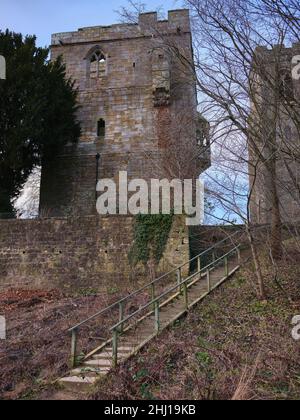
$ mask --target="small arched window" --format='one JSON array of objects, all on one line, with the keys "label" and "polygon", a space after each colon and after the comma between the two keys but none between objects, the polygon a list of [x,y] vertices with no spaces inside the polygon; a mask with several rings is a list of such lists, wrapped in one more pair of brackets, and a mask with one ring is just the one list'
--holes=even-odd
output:
[{"label": "small arched window", "polygon": [[284,70],[280,72],[279,85],[279,92],[280,98],[284,100],[289,102],[294,100],[294,88],[292,75],[290,71],[288,70]]},{"label": "small arched window", "polygon": [[103,139],[105,138],[106,126],[105,120],[103,119],[99,119],[97,123],[97,137]]},{"label": "small arched window", "polygon": [[93,78],[98,78],[105,75],[106,73],[106,58],[104,54],[99,50],[96,50],[92,55],[90,59],[90,77]]},{"label": "small arched window", "polygon": [[197,143],[200,146],[207,146],[208,140],[203,129],[198,128],[196,131]]},{"label": "small arched window", "polygon": [[206,147],[210,146],[210,137],[209,139],[210,131],[210,126],[207,120],[199,113],[198,114],[198,118],[196,124],[196,136],[197,144],[202,147]]}]

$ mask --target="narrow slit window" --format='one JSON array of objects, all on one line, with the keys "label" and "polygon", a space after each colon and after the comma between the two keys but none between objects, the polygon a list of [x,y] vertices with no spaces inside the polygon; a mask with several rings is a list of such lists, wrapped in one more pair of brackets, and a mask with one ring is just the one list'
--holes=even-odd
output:
[{"label": "narrow slit window", "polygon": [[198,129],[196,130],[197,144],[201,146],[205,146],[206,145],[205,142],[205,138],[204,133],[202,129]]},{"label": "narrow slit window", "polygon": [[101,119],[99,121],[98,119],[97,128],[97,134],[98,138],[103,138],[105,137],[106,125],[105,120]]}]

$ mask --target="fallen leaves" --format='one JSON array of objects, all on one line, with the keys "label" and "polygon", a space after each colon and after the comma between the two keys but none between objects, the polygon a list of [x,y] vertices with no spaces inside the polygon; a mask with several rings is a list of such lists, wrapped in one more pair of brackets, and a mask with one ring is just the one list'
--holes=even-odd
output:
[{"label": "fallen leaves", "polygon": [[0,293],[0,314],[4,315],[13,311],[19,308],[28,308],[32,307],[41,303],[49,303],[54,301],[62,297],[62,293],[56,290],[49,291],[13,289],[8,290],[8,291]]}]

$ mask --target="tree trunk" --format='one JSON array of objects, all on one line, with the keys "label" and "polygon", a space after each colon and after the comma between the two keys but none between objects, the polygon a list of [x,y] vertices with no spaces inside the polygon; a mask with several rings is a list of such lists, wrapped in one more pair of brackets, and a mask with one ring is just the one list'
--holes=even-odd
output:
[{"label": "tree trunk", "polygon": [[263,277],[260,263],[257,250],[256,245],[253,238],[249,225],[246,225],[246,231],[248,239],[250,244],[252,256],[255,268],[255,273],[257,278],[258,284],[258,298],[261,300],[266,300],[266,294]]},{"label": "tree trunk", "polygon": [[283,257],[282,239],[282,226],[280,208],[280,203],[278,195],[278,191],[276,181],[277,174],[276,173],[276,161],[271,163],[270,174],[271,183],[270,185],[271,189],[270,193],[271,195],[270,199],[272,207],[271,214],[271,250],[272,256],[275,260],[279,260]]}]

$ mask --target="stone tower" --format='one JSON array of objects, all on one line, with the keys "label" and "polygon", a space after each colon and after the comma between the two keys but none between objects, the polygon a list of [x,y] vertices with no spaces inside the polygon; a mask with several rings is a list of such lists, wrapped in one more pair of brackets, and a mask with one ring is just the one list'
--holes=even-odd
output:
[{"label": "stone tower", "polygon": [[[147,180],[151,178],[198,177],[210,164],[207,123],[197,112],[197,94],[192,72],[193,64],[192,41],[189,14],[187,10],[169,11],[168,20],[159,21],[156,13],[140,14],[138,24],[121,24],[104,27],[87,27],[74,32],[56,34],[52,36],[52,59],[62,56],[69,76],[74,80],[79,92],[79,105],[78,118],[81,124],[82,134],[78,145],[68,145],[62,155],[50,162],[44,162],[42,169],[40,209],[42,216],[66,216],[95,214],[96,210],[96,180],[102,178],[117,178],[120,170],[127,171],[129,178],[142,178]],[[180,167],[180,174],[173,170]]]},{"label": "stone tower", "polygon": [[[300,77],[295,77],[295,64],[300,61],[300,45],[299,43],[288,49],[283,46],[276,46],[272,49],[261,47],[257,48],[254,62],[259,70],[253,72],[250,84],[252,91],[252,112],[250,118],[251,135],[257,148],[251,146],[251,140],[249,143],[250,171],[250,186],[254,185],[251,203],[251,219],[254,224],[266,224],[270,222],[270,214],[272,206],[272,200],[270,194],[272,183],[270,172],[263,163],[259,163],[256,167],[258,160],[258,149],[262,158],[266,160],[276,157],[276,184],[280,202],[282,220],[286,222],[300,221],[300,127],[299,123],[300,113]],[[274,139],[275,146],[271,145]]]}]

